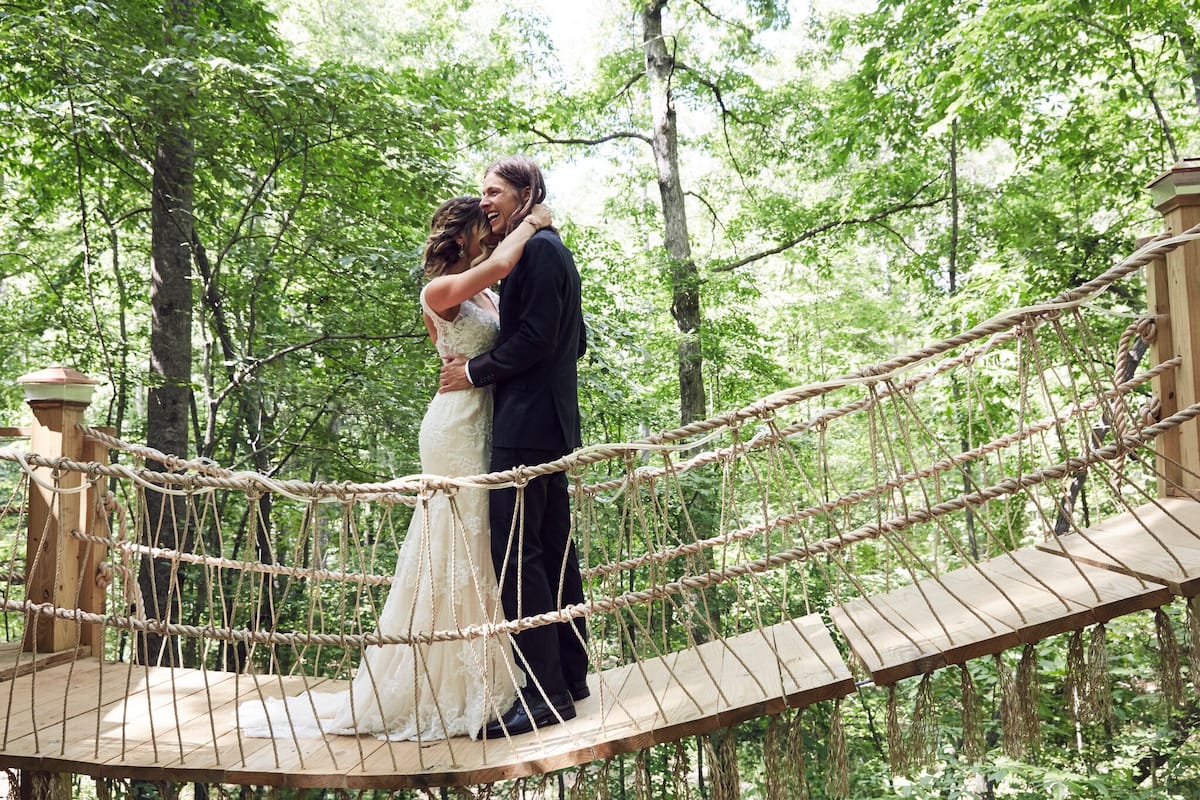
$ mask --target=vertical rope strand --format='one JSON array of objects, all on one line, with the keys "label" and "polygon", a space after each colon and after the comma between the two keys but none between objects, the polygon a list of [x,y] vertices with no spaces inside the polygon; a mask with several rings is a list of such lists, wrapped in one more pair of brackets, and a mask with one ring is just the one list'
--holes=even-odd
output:
[{"label": "vertical rope strand", "polygon": [[1093,628],[1088,644],[1086,694],[1088,710],[1087,718],[1094,722],[1112,723],[1115,717],[1112,702],[1111,678],[1108,657],[1105,624],[1099,624]]},{"label": "vertical rope strand", "polygon": [[1039,678],[1037,670],[1037,653],[1035,644],[1027,644],[1023,649],[1016,680],[1019,699],[1020,715],[1020,727],[1025,749],[1035,746],[1039,738],[1040,730],[1039,697]]},{"label": "vertical rope strand", "polygon": [[985,746],[981,699],[967,662],[960,665],[960,691],[962,707],[962,751],[967,760],[972,763],[979,763],[984,756]]},{"label": "vertical rope strand", "polygon": [[1089,674],[1084,652],[1083,635],[1081,630],[1075,630],[1069,635],[1066,656],[1066,673],[1064,683],[1064,703],[1069,716],[1077,725],[1085,722],[1090,718]]},{"label": "vertical rope strand", "polygon": [[788,796],[785,791],[785,785],[780,730],[780,715],[774,715],[768,718],[763,747],[764,761],[764,787],[766,800],[789,800]]},{"label": "vertical rope strand", "polygon": [[830,722],[827,784],[829,796],[833,798],[847,798],[849,794],[849,772],[846,736],[843,722],[842,699],[835,700]]},{"label": "vertical rope strand", "polygon": [[938,719],[932,693],[932,673],[925,673],[918,686],[909,738],[909,760],[910,768],[927,767],[934,763],[937,751]]},{"label": "vertical rope strand", "polygon": [[789,791],[789,796],[795,800],[809,800],[810,794],[807,783],[807,777],[806,773],[803,722],[803,708],[798,708],[793,713],[788,728],[787,737],[787,767],[786,771],[787,783],[785,787]]},{"label": "vertical rope strand", "polygon": [[907,753],[904,741],[903,732],[899,720],[899,705],[896,683],[888,686],[888,693],[886,707],[886,737],[888,748],[889,763],[892,771],[897,774],[907,774],[908,766]]},{"label": "vertical rope strand", "polygon": [[1169,708],[1177,708],[1182,703],[1183,693],[1179,648],[1170,618],[1162,607],[1155,609],[1154,617],[1155,631],[1159,649],[1158,671],[1162,696]]}]

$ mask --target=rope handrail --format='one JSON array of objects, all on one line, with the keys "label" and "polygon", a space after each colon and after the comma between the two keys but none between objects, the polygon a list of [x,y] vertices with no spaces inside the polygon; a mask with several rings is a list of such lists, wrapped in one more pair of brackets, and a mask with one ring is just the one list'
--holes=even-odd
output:
[{"label": "rope handrail", "polygon": [[[568,605],[557,611],[454,630],[441,630],[407,635],[294,633],[197,626],[132,616],[102,615],[30,601],[2,600],[0,609],[33,613],[88,624],[99,624],[131,630],[237,642],[292,645],[311,644],[345,647],[427,644],[465,639],[489,638],[644,604],[673,595],[713,587],[747,575],[757,574],[816,556],[833,553],[850,545],[936,519],[952,512],[982,504],[1080,471],[1096,463],[1119,458],[1200,415],[1200,401],[1167,418],[1125,436],[1111,444],[1018,477],[1011,477],[978,491],[966,493],[932,507],[856,528],[852,531],[758,559],[681,578],[643,590],[628,591],[611,598]],[[757,532],[799,521],[785,516],[759,527]]]},{"label": "rope handrail", "polygon": [[[1121,397],[1180,364],[1181,358],[1176,356],[1139,374],[1097,397],[1087,399],[1053,417],[1042,419],[993,441],[899,476],[870,488],[852,491],[834,500],[805,509],[790,519],[792,523],[826,514],[962,465],[1046,431],[1096,407],[1102,403]],[[391,575],[291,566],[268,562],[228,559],[169,548],[154,547],[104,536],[90,536],[73,529],[71,535],[84,540],[133,553],[176,562],[312,580],[350,581],[366,585],[387,586],[393,581]],[[582,570],[584,579],[598,577],[655,563],[659,563],[752,538],[761,534],[763,528],[751,526],[712,537],[652,552],[640,557],[602,564]],[[638,483],[638,475],[652,480],[670,472],[667,468],[651,469],[642,466],[630,480]],[[733,454],[733,447],[696,457],[693,462],[708,463]],[[762,435],[764,440],[782,441],[792,435],[781,431]],[[677,471],[684,471],[691,462],[684,462]]]}]

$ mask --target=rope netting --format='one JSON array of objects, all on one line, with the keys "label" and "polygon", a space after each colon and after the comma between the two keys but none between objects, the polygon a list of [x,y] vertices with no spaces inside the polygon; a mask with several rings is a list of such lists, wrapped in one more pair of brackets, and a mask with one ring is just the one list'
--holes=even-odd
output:
[{"label": "rope netting", "polygon": [[[1200,405],[1163,415],[1152,386],[1181,367],[1177,356],[1150,363],[1157,322],[1141,308],[1143,266],[1199,234],[1194,232],[1158,238],[1103,275],[1044,304],[1013,310],[929,347],[830,381],[788,389],[726,414],[639,441],[586,447],[552,463],[466,477],[411,475],[380,483],[316,483],[281,479],[156,452],[86,427],[84,435],[119,454],[111,463],[83,463],[5,447],[7,497],[0,511],[2,612],[6,640],[20,642],[29,628],[58,618],[100,632],[92,655],[111,661],[171,666],[239,675],[239,697],[300,697],[309,707],[322,691],[344,691],[351,680],[364,691],[338,695],[356,729],[387,736],[388,686],[402,678],[435,722],[416,727],[422,740],[445,712],[436,693],[421,687],[428,668],[447,668],[438,648],[454,647],[455,665],[479,691],[490,715],[510,700],[496,686],[520,681],[523,656],[512,634],[552,624],[584,645],[593,677],[665,664],[663,688],[682,693],[700,716],[733,699],[717,673],[703,681],[672,675],[670,655],[704,646],[722,649],[727,660],[745,659],[735,640],[815,614],[828,623],[830,609],[908,586],[920,587],[1019,549],[1086,532],[1095,523],[1158,501],[1158,489],[1187,469],[1155,452],[1156,439],[1200,415]],[[582,566],[583,600],[550,612],[506,620],[492,596],[473,498],[504,486],[523,494],[532,479],[561,471],[569,479],[574,539]],[[70,533],[102,561],[98,574],[76,574],[71,585],[97,584],[103,592],[102,612],[26,596],[23,575],[62,549],[26,549],[29,491],[43,492],[52,502],[98,486],[95,529]],[[405,624],[385,631],[378,627],[404,541],[421,533],[410,589],[439,607],[406,610]],[[401,669],[378,677],[371,651],[410,652]],[[269,736],[301,748],[288,708],[283,719],[268,720]],[[627,702],[608,682],[591,681],[602,704]],[[521,544],[523,504],[518,502],[509,547]],[[444,596],[441,587],[472,585],[474,597]],[[439,569],[448,560],[469,579],[451,582]],[[478,605],[486,615],[463,624],[459,612]],[[1054,594],[1057,588],[1030,571],[1028,579]],[[0,752],[11,741],[8,729],[0,732]],[[70,573],[75,564],[57,563],[57,574]],[[757,665],[741,664],[753,681]]]}]

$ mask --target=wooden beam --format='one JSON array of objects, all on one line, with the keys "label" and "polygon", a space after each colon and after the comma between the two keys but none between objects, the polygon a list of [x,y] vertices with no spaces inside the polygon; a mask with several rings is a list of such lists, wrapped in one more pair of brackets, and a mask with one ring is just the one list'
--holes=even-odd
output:
[{"label": "wooden beam", "polygon": [[[30,483],[26,559],[26,598],[33,603],[48,603],[59,608],[78,608],[81,596],[81,540],[70,534],[81,526],[81,496],[82,476],[80,472],[36,466]],[[84,461],[84,440],[79,427],[97,381],[69,368],[54,366],[18,378],[33,414],[33,423],[30,433],[30,448],[35,454],[51,459],[64,457],[76,461]],[[24,645],[26,651],[47,653],[79,647],[83,626],[72,621],[31,613],[27,617]]]},{"label": "wooden beam", "polygon": [[[1155,264],[1149,264],[1147,274],[1151,308],[1157,314],[1165,314],[1167,331],[1165,336],[1160,326],[1160,348],[1170,347],[1173,353],[1183,358],[1176,376],[1174,399],[1159,394],[1165,417],[1171,402],[1176,410],[1200,402],[1200,297],[1200,241],[1191,241],[1165,254],[1165,269],[1161,272]],[[1166,233],[1177,235],[1200,224],[1200,159],[1187,159],[1159,177],[1149,186],[1155,207],[1163,216]],[[1177,477],[1179,491],[1200,497],[1200,420],[1191,420],[1178,428],[1179,466],[1164,478],[1168,484]],[[1158,452],[1160,460],[1169,460],[1173,455],[1168,448],[1174,447],[1173,439],[1166,439]],[[1165,271],[1167,298],[1164,308],[1162,278]],[[1167,485],[1165,494],[1170,494],[1173,487]]]}]

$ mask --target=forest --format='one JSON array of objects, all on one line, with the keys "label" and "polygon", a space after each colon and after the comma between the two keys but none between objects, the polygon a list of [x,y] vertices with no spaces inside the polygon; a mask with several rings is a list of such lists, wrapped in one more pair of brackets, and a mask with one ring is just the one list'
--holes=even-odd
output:
[{"label": "forest", "polygon": [[[84,0],[68,3],[7,0],[0,13],[0,425],[28,424],[18,377],[60,363],[101,380],[87,421],[165,453],[301,481],[370,482],[418,472],[417,427],[437,384],[438,360],[420,316],[421,252],[433,210],[447,197],[477,193],[486,166],[499,155],[525,153],[545,169],[554,219],[581,270],[588,346],[579,381],[584,445],[634,441],[743,407],[779,390],[834,379],[1077,286],[1118,262],[1163,228],[1146,185],[1200,150],[1200,4],[1192,0],[546,0]],[[1037,646],[1044,702],[1040,742],[1018,753],[991,736],[976,761],[949,744],[962,733],[943,721],[931,763],[897,771],[879,732],[887,698],[864,692],[842,706],[850,771],[845,792],[814,776],[798,797],[1200,798],[1200,706],[1192,682],[1179,705],[1165,704],[1153,685],[1154,619],[1135,614],[1109,626],[1114,717],[1084,731],[1050,701],[1066,679],[1067,643],[1051,638]],[[611,798],[711,797],[700,742],[654,749],[605,772]],[[766,721],[738,727],[740,797],[767,797]],[[954,704],[958,680],[945,675],[924,690]],[[815,735],[805,746],[819,762],[830,741]],[[1138,309],[1146,302],[1137,286],[1119,300]],[[561,778],[544,795],[565,796]],[[1171,619],[1186,640],[1181,609]]]}]

